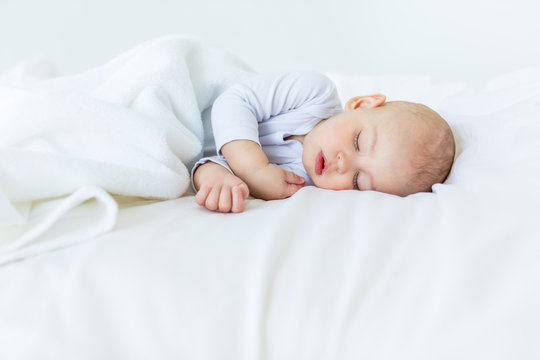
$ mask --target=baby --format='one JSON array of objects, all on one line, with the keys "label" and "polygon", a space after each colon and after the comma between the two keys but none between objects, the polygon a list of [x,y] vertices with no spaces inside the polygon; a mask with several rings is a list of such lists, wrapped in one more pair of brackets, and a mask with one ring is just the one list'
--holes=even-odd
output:
[{"label": "baby", "polygon": [[214,102],[211,116],[213,135],[218,156],[202,158],[192,169],[192,180],[196,193],[195,199],[198,204],[214,211],[227,212],[242,212],[248,195],[267,200],[287,198],[306,185],[314,185],[321,188],[336,190],[370,190],[403,196],[418,192],[430,191],[433,184],[443,182],[448,175],[453,162],[455,148],[453,135],[447,123],[434,111],[424,105],[401,101],[386,102],[386,96],[379,94],[354,97],[348,100],[343,111],[335,86],[327,77],[314,71],[293,72],[252,76],[226,90]]}]

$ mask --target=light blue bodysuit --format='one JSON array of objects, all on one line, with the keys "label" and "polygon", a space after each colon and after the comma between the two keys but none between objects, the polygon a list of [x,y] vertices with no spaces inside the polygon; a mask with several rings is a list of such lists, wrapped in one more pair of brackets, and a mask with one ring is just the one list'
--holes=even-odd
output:
[{"label": "light blue bodysuit", "polygon": [[251,76],[230,87],[216,98],[211,110],[211,126],[205,126],[204,157],[195,163],[191,171],[192,187],[193,185],[193,173],[198,166],[206,162],[211,161],[223,166],[232,172],[220,150],[223,145],[234,140],[252,140],[261,146],[270,163],[274,164],[305,178],[305,185],[313,185],[302,163],[303,144],[296,140],[283,140],[290,135],[305,135],[319,122],[343,111],[335,85],[331,80],[322,74],[310,71],[273,73]]}]

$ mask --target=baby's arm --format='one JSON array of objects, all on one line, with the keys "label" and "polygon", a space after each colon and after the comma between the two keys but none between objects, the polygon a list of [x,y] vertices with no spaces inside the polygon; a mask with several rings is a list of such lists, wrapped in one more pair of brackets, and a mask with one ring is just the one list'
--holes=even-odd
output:
[{"label": "baby's arm", "polygon": [[[334,84],[322,74],[308,71],[293,72],[258,75],[233,86],[220,95],[213,104],[212,113],[212,126],[218,155],[223,155],[234,174],[246,182],[252,195],[266,200],[287,198],[303,186],[305,180],[295,174],[275,165],[270,164],[261,147],[258,127],[265,122],[266,136],[274,118],[278,115],[287,112],[298,111],[297,116],[289,118],[288,129],[300,129],[313,120],[315,114],[321,119],[328,118],[342,108]],[[275,128],[285,127],[281,124]]]},{"label": "baby's arm", "polygon": [[246,183],[251,194],[256,197],[266,200],[282,199],[291,196],[303,186],[305,179],[291,172],[269,163],[268,158],[257,143],[250,140],[235,140],[224,144],[221,150],[233,172]]},{"label": "baby's arm", "polygon": [[224,212],[242,212],[244,208],[244,201],[249,194],[248,186],[239,178],[231,173],[224,167],[213,162],[207,162],[197,167],[193,176],[193,182],[197,193],[195,197],[197,204],[204,206],[210,210]]}]

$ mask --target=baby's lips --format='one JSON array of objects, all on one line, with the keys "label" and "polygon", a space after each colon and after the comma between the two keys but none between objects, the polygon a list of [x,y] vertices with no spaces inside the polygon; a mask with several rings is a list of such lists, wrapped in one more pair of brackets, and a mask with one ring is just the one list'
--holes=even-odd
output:
[{"label": "baby's lips", "polygon": [[315,167],[314,165],[315,174],[320,175],[322,174],[324,167],[325,162],[324,160],[324,156],[321,150],[317,155],[315,159]]}]

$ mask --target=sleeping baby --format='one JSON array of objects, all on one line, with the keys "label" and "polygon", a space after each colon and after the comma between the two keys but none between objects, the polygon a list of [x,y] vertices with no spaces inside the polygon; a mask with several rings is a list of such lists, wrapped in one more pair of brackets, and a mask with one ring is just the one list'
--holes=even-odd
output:
[{"label": "sleeping baby", "polygon": [[324,75],[309,70],[274,74],[254,75],[232,86],[218,96],[211,109],[211,122],[216,156],[204,157],[192,167],[192,183],[196,192],[195,199],[198,204],[214,211],[227,212],[243,212],[244,201],[249,195],[266,200],[287,198],[306,185],[335,190],[369,190],[404,196],[418,192],[430,191],[433,184],[443,182],[449,173],[454,159],[455,143],[450,127],[436,112],[424,105],[401,101],[387,102],[384,95],[378,94],[354,97],[348,100],[343,110],[334,83]]}]

